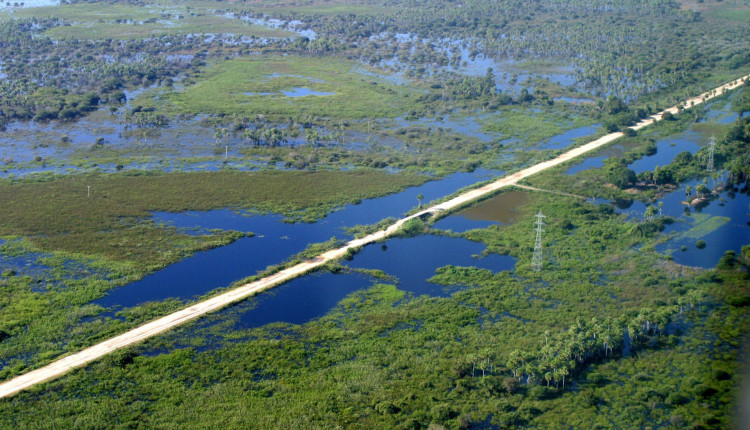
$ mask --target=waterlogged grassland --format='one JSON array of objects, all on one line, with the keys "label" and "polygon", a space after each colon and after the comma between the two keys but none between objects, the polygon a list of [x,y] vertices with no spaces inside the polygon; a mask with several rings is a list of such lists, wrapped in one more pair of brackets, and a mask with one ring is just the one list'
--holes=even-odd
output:
[{"label": "waterlogged grassland", "polygon": [[592,120],[588,117],[583,115],[569,115],[571,113],[548,110],[541,110],[537,108],[526,108],[510,107],[501,110],[496,114],[480,119],[483,131],[493,133],[499,133],[507,137],[518,139],[526,142],[535,143],[559,134],[569,129],[580,127],[591,124]]},{"label": "waterlogged grassland", "polygon": [[171,4],[156,4],[138,7],[122,4],[100,3],[88,3],[39,8],[22,9],[13,13],[15,17],[53,17],[65,20],[69,25],[51,28],[45,33],[54,38],[66,38],[79,40],[122,39],[152,37],[162,34],[230,34],[238,36],[279,38],[298,36],[289,31],[252,24],[228,17],[215,14],[213,10],[203,9],[192,9],[183,5]]},{"label": "waterlogged grassland", "polygon": [[[736,260],[718,274],[701,277],[680,270],[645,248],[638,252],[632,246],[654,240],[629,234],[630,225],[610,209],[561,197],[533,194],[515,225],[469,232],[466,236],[486,243],[491,250],[520,256],[516,274],[450,266],[438,269],[434,283],[472,286],[446,298],[408,297],[396,286],[381,282],[350,295],[326,316],[303,325],[275,324],[252,330],[232,330],[232,321],[210,316],[208,323],[191,324],[134,349],[121,352],[48,384],[46,389],[23,393],[0,403],[0,421],[25,429],[42,420],[53,428],[77,425],[135,422],[152,427],[198,427],[221,421],[238,427],[273,428],[330,428],[424,428],[432,424],[453,428],[486,422],[496,426],[589,427],[590,423],[670,425],[679,417],[685,422],[718,427],[727,426],[737,380],[733,358],[741,332],[730,327],[747,321],[746,308],[727,305],[729,296],[750,299]],[[642,331],[639,324],[628,347],[632,356],[622,357],[622,330],[606,331],[614,323],[667,310],[673,322],[689,321],[689,332],[679,338],[663,331]],[[528,270],[533,236],[529,224],[540,207],[548,216],[545,270],[539,274]],[[563,391],[559,373],[545,381],[545,357],[555,356],[569,344],[584,348],[556,365],[568,367],[567,381],[577,380],[577,391]],[[727,353],[707,359],[707,340]],[[613,349],[594,345],[593,338],[611,339]],[[144,353],[164,348],[170,352],[154,356]],[[665,377],[653,377],[659,369],[666,371]]]},{"label": "waterlogged grassland", "polygon": [[[122,351],[49,384],[0,403],[0,427],[210,427],[219,422],[232,427],[285,428],[455,428],[489,424],[500,427],[727,427],[737,382],[736,353],[748,322],[747,253],[722,260],[721,268],[702,275],[654,252],[663,221],[627,222],[610,208],[545,194],[533,194],[514,225],[471,231],[463,236],[485,243],[489,252],[515,255],[519,262],[514,274],[451,266],[438,269],[432,282],[465,288],[446,298],[410,297],[384,275],[370,289],[353,293],[323,318],[298,326],[276,324],[253,330],[233,330],[233,321],[210,315],[204,323],[188,325],[131,350]],[[730,58],[742,66],[742,47],[716,31],[705,32],[700,17],[650,23],[672,6],[637,13],[629,2],[617,16],[567,5],[572,22],[546,20],[544,32],[529,26],[527,8],[506,12],[476,0],[458,8],[448,2],[435,20],[415,1],[394,7],[315,1],[302,4],[193,2],[196,14],[180,19],[161,15],[184,6],[91,5],[54,8],[74,25],[50,30],[66,47],[70,37],[137,38],[148,33],[216,32],[257,35],[257,29],[201,9],[237,8],[310,23],[324,43],[273,43],[267,49],[287,51],[292,55],[225,60],[253,49],[215,42],[195,48],[210,65],[178,69],[157,79],[188,78],[143,94],[130,105],[154,106],[163,114],[215,115],[210,126],[225,127],[232,114],[267,118],[277,126],[307,115],[314,128],[338,124],[348,132],[367,133],[367,150],[353,151],[339,147],[245,147],[240,151],[264,162],[303,169],[347,165],[441,172],[473,168],[501,157],[500,143],[453,135],[429,126],[373,126],[368,119],[493,113],[486,116],[483,130],[519,140],[518,149],[572,128],[597,122],[597,107],[548,106],[544,97],[506,107],[494,93],[462,97],[477,81],[442,88],[423,74],[423,92],[356,73],[359,64],[329,57],[295,57],[299,50],[373,60],[384,53],[369,52],[367,33],[411,33],[417,37],[477,38],[495,46],[484,54],[537,51],[542,45],[521,40],[558,40],[549,46],[558,50],[567,39],[546,36],[572,30],[571,41],[593,43],[583,54],[599,64],[585,72],[592,79],[612,75],[614,93],[626,98],[632,84],[659,82],[672,85],[646,103],[664,105],[693,80],[708,66],[672,53],[690,52],[690,48],[660,37],[641,41],[648,50],[623,56],[594,42],[632,36],[633,12],[647,29],[681,28],[688,43],[693,29],[705,40],[720,40],[715,61],[725,67]],[[237,207],[284,213],[294,219],[314,220],[338,205],[423,182],[425,177],[364,172],[261,172],[250,174],[226,171],[200,174],[80,175],[0,182],[0,234],[10,239],[0,250],[5,255],[50,252],[39,260],[53,267],[48,275],[4,273],[0,280],[0,380],[182,306],[177,300],[151,303],[108,317],[89,303],[110,288],[205,247],[226,244],[243,233],[221,232],[194,238],[148,221],[151,211]],[[560,167],[530,180],[533,185],[580,194],[632,199],[624,190],[605,186],[609,164],[568,177]],[[630,162],[648,150],[650,138],[686,127],[687,117],[659,125],[623,142]],[[546,215],[545,268],[541,274],[530,271],[533,215],[541,208]],[[670,73],[624,80],[621,71],[647,70],[657,54]],[[113,148],[73,163],[86,166],[125,154]],[[549,155],[549,151],[518,152],[509,169]],[[433,62],[428,50],[417,46],[406,69]],[[577,21],[606,26],[595,38],[583,39]],[[518,63],[521,70],[555,71],[555,65],[530,61]],[[494,37],[520,27],[527,37],[498,42]],[[570,95],[554,85],[533,83],[551,96]],[[291,97],[282,94],[296,88],[331,94]],[[65,264],[72,259],[99,270],[73,270]],[[152,86],[135,72],[122,79]],[[491,13],[511,19],[501,31]],[[711,69],[712,80],[738,72]],[[308,247],[309,254],[335,245],[331,242]],[[139,24],[116,23],[118,17],[138,18]],[[96,63],[83,62],[78,68],[95,71]],[[24,42],[22,52],[33,52],[35,44]],[[99,91],[99,81],[80,88]],[[407,60],[410,47],[397,45]],[[638,34],[673,35],[672,30]],[[82,52],[69,50],[63,56],[72,58]],[[28,33],[33,43],[45,36]],[[575,380],[576,391],[562,390]],[[386,44],[383,59],[394,54]]]},{"label": "waterlogged grassland", "polygon": [[[695,219],[693,227],[679,235],[680,238],[684,238],[699,239],[713,232],[731,220],[730,218],[721,216],[708,216],[704,215],[702,219]],[[692,217],[695,218],[699,215],[703,215],[703,214],[693,214]]]},{"label": "waterlogged grassland", "polygon": [[[346,172],[214,172],[131,175],[127,174],[63,176],[45,182],[23,181],[4,181],[0,183],[0,198],[3,202],[0,235],[18,235],[26,237],[42,249],[104,256],[117,261],[129,261],[152,268],[176,261],[182,256],[181,250],[207,247],[200,241],[213,239],[190,238],[170,229],[145,221],[153,211],[168,211],[205,210],[229,207],[236,207],[282,213],[298,220],[314,221],[340,205],[397,191],[409,186],[424,183],[426,177],[412,174],[393,175],[373,170],[357,170]],[[89,186],[91,194],[87,197]]]},{"label": "waterlogged grassland", "polygon": [[[91,305],[91,301],[103,296],[108,289],[138,278],[143,275],[130,264],[60,252],[41,253],[29,241],[14,239],[0,245],[0,251],[4,255],[35,255],[37,265],[42,265],[46,268],[38,273],[27,273],[4,270],[0,280],[0,335],[4,333],[6,338],[0,344],[0,381],[26,370],[48,362],[63,353],[78,350],[108,336],[115,335],[134,323],[145,322],[142,318],[115,319],[98,315],[104,310],[99,306]],[[168,301],[162,304],[160,311],[175,309],[176,304]]]},{"label": "waterlogged grassland", "polygon": [[79,40],[97,40],[105,38],[124,39],[136,39],[157,36],[163,34],[229,34],[237,36],[242,36],[264,38],[285,38],[298,36],[298,34],[283,30],[265,27],[219,16],[205,14],[199,16],[187,17],[179,20],[169,21],[159,20],[155,22],[121,23],[114,24],[95,22],[77,22],[70,26],[58,27],[48,30],[47,34],[56,39],[65,38]]},{"label": "waterlogged grassland", "polygon": [[[389,118],[400,116],[408,109],[410,96],[417,94],[415,90],[351,72],[355,64],[344,60],[326,58],[287,56],[283,57],[263,56],[248,58],[240,58],[219,63],[207,68],[197,83],[176,92],[144,93],[136,103],[145,105],[155,102],[146,100],[153,98],[169,112],[191,114],[235,114],[253,117],[260,113],[278,119],[308,115],[340,119]],[[292,91],[296,88],[302,88],[329,95],[305,95],[297,97],[286,96],[284,92]]]},{"label": "waterlogged grassland", "polygon": [[63,4],[56,6],[17,9],[13,11],[13,16],[26,18],[37,17],[52,17],[67,20],[78,20],[82,22],[92,22],[100,20],[104,22],[113,22],[118,19],[123,19],[135,21],[142,21],[151,18],[159,18],[162,10],[166,12],[167,8],[159,10],[151,7],[136,7],[125,4],[119,4],[91,3],[89,4]]},{"label": "waterlogged grassland", "polygon": [[199,250],[225,245],[243,236],[244,232],[216,231],[203,235],[186,235],[173,227],[156,224],[149,220],[152,211],[205,210],[228,207],[280,212],[296,219],[314,220],[341,205],[392,192],[423,183],[427,177],[407,174],[391,175],[369,169],[344,172],[265,172],[249,173],[225,172],[131,176],[125,174],[54,177],[46,181],[3,181],[0,185],[1,215],[0,234],[6,241],[0,245],[0,254],[6,257],[26,256],[35,260],[31,266],[45,268],[29,273],[3,270],[0,279],[0,356],[0,380],[45,363],[66,352],[75,351],[141,323],[176,310],[185,304],[177,300],[149,303],[106,316],[101,314],[105,309],[89,303],[104,296],[109,289],[137,280],[149,272],[175,262]]},{"label": "waterlogged grassland", "polygon": [[[506,427],[626,427],[702,425],[707,428],[729,427],[739,379],[736,357],[748,319],[747,267],[750,248],[724,257],[714,272],[683,268],[653,250],[662,237],[658,232],[667,220],[629,221],[608,205],[596,205],[573,198],[532,192],[512,225],[469,231],[462,236],[486,244],[489,251],[518,257],[515,273],[450,266],[438,268],[431,282],[449,286],[469,286],[446,298],[410,297],[382,277],[379,284],[349,296],[327,315],[304,325],[275,324],[253,330],[232,330],[233,320],[209,317],[209,323],[191,324],[134,349],[118,353],[48,384],[47,389],[24,393],[0,403],[0,419],[20,428],[35,426],[41,409],[49,426],[65,427],[90,422],[105,426],[129,420],[153,427],[199,427],[220,421],[261,428],[308,427],[392,428],[440,426],[457,427],[484,422]],[[545,212],[544,271],[530,271],[534,213]],[[173,305],[165,303],[135,309],[129,316],[136,319]],[[537,181],[553,175],[567,191],[579,178],[546,172]],[[605,172],[599,171],[594,183],[604,183]],[[170,351],[155,357],[148,351]],[[575,380],[577,390],[565,390]]]}]

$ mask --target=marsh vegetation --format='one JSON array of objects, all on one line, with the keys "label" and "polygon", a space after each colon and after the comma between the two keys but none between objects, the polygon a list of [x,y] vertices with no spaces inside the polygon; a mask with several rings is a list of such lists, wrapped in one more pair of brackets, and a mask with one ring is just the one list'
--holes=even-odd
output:
[{"label": "marsh vegetation", "polygon": [[[466,186],[531,165],[611,131],[625,130],[626,136],[589,157],[548,170],[523,183],[545,191],[509,190],[457,213],[410,221],[396,238],[352,253],[314,274],[227,309],[0,402],[2,427],[29,428],[144,426],[158,428],[215,426],[273,428],[725,428],[736,423],[750,300],[747,204],[750,97],[747,86],[708,105],[684,110],[636,133],[626,127],[682,99],[748,73],[750,5],[743,1],[464,1],[341,1],[75,1],[48,7],[3,6],[0,16],[0,380],[5,380],[226,288],[340,245],[343,239],[382,230],[399,217]],[[543,271],[531,270],[533,216],[542,208],[547,218]],[[180,264],[224,271],[217,282],[181,287]],[[130,288],[156,290],[118,303],[114,292]],[[709,136],[716,136],[713,172],[707,173]],[[265,246],[279,250],[244,264]],[[232,260],[215,251],[244,253]],[[233,270],[214,264],[220,256]]]}]

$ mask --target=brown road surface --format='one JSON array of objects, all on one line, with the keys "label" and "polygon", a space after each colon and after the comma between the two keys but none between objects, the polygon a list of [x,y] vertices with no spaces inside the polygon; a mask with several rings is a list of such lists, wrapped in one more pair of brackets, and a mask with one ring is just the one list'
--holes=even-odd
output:
[{"label": "brown road surface", "polygon": [[[349,249],[359,247],[379,240],[394,234],[408,219],[442,210],[450,210],[511,185],[515,184],[520,180],[570,160],[609,143],[623,135],[620,131],[606,135],[596,140],[571,150],[551,160],[546,161],[499,179],[494,182],[467,192],[449,200],[398,221],[385,230],[349,242],[341,248],[326,252],[312,259],[263,278],[218,295],[171,314],[145,324],[76,353],[63,357],[48,365],[19,376],[0,384],[0,398],[8,397],[37,384],[56,378],[75,368],[80,367],[119,349],[127,347],[164,332],[174,327],[230,305],[260,292],[307,273],[315,268],[344,255]],[[689,108],[722,94],[741,85],[743,80],[750,79],[750,74],[687,101],[682,105]],[[665,111],[678,112],[678,107],[671,107],[631,127],[637,130],[660,120]]]}]

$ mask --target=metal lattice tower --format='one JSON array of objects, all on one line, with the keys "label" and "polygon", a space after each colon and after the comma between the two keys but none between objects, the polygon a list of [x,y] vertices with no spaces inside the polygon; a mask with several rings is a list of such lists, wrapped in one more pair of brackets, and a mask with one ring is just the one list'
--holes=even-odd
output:
[{"label": "metal lattice tower", "polygon": [[537,220],[535,224],[536,226],[535,233],[536,231],[536,237],[535,242],[534,251],[531,264],[532,269],[536,271],[541,271],[543,265],[542,242],[542,233],[544,232],[543,227],[546,224],[543,222],[543,218],[547,218],[545,217],[540,210],[536,216]]},{"label": "metal lattice tower", "polygon": [[716,139],[715,136],[712,136],[709,143],[709,155],[707,165],[707,171],[709,172],[713,172],[714,170],[714,156]]}]

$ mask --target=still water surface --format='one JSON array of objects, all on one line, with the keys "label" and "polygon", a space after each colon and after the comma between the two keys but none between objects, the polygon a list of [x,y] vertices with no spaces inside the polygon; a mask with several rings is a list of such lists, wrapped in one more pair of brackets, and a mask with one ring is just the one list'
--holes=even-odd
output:
[{"label": "still water surface", "polygon": [[283,222],[283,217],[275,214],[263,215],[242,214],[226,210],[172,214],[166,213],[155,213],[155,220],[171,224],[179,228],[218,229],[253,232],[255,236],[241,239],[229,245],[199,253],[135,282],[113,290],[106,296],[94,302],[106,307],[117,306],[130,307],[149,301],[162,300],[171,297],[187,299],[203,294],[263,270],[268,266],[281,263],[291,256],[302,251],[308,244],[323,242],[335,237],[345,240],[351,239],[342,229],[359,224],[372,224],[389,217],[399,217],[418,204],[417,195],[422,194],[425,202],[441,197],[465,186],[497,176],[498,172],[478,170],[472,173],[457,173],[440,180],[432,181],[417,187],[413,187],[399,193],[346,206],[314,224],[300,223],[292,224]]}]

